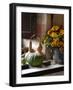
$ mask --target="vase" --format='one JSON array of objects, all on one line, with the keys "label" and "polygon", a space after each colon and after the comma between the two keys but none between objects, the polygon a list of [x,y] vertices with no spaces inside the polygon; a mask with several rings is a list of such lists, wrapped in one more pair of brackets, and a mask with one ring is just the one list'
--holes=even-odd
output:
[{"label": "vase", "polygon": [[55,62],[59,64],[63,64],[64,62],[64,54],[60,52],[59,48],[53,48],[53,60],[55,60]]},{"label": "vase", "polygon": [[53,55],[52,50],[50,47],[46,47],[45,53],[46,59],[47,60],[52,60],[53,59]]}]

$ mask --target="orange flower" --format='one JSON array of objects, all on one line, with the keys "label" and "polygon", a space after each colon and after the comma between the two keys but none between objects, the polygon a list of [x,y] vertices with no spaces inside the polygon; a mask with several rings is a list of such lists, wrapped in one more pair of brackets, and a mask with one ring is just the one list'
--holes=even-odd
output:
[{"label": "orange flower", "polygon": [[63,35],[64,35],[64,30],[62,29],[60,29],[60,34]]},{"label": "orange flower", "polygon": [[60,46],[64,47],[64,42],[62,41],[60,41]]},{"label": "orange flower", "polygon": [[53,32],[49,35],[54,38],[58,37],[58,34],[55,32]]},{"label": "orange flower", "polygon": [[52,29],[48,30],[47,34],[50,35],[51,34],[51,30]]},{"label": "orange flower", "polygon": [[[47,37],[44,39],[44,42],[46,45],[51,45],[52,47],[64,47],[64,41],[61,41],[61,38],[63,38],[63,35],[64,35],[64,29],[60,29],[60,27],[56,25],[54,25],[52,28],[48,30],[47,35],[46,35]],[[49,38],[52,38],[52,40],[51,41],[49,41]],[[49,36],[49,37],[48,36]]]},{"label": "orange flower", "polygon": [[51,41],[51,46],[54,47],[60,46],[59,45],[59,39],[57,38],[58,39],[53,39],[52,43]]},{"label": "orange flower", "polygon": [[59,28],[59,26],[55,25],[50,29],[53,31],[57,31]]}]

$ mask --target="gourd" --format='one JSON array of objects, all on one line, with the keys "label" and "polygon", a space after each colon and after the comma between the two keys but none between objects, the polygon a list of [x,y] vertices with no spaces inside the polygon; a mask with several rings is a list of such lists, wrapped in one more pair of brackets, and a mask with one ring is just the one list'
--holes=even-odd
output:
[{"label": "gourd", "polygon": [[25,60],[26,60],[28,64],[34,67],[36,67],[41,66],[43,62],[42,57],[42,56],[37,53],[36,52],[32,50],[32,40],[30,38],[29,45],[29,50],[25,55]]},{"label": "gourd", "polygon": [[25,58],[22,58],[21,62],[23,65],[27,63],[26,62]]}]

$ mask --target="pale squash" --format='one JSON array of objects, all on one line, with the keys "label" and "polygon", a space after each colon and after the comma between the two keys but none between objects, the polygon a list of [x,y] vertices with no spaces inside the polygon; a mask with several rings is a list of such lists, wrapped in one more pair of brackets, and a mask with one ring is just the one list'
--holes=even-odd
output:
[{"label": "pale squash", "polygon": [[42,57],[38,54],[37,53],[32,51],[32,41],[30,39],[29,46],[29,50],[25,55],[25,59],[29,65],[33,66],[34,67],[41,66],[43,62]]}]

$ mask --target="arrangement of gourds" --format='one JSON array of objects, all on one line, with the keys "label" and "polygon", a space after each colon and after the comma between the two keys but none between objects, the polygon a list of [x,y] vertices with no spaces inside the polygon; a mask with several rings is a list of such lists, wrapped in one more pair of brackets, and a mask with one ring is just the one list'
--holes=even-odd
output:
[{"label": "arrangement of gourds", "polygon": [[32,66],[35,67],[41,66],[43,62],[43,60],[42,47],[41,42],[39,40],[39,45],[36,51],[33,51],[32,48],[32,38],[30,38],[29,45],[29,49],[27,53],[25,53],[25,55],[22,60],[22,64],[26,64],[27,63]]}]

